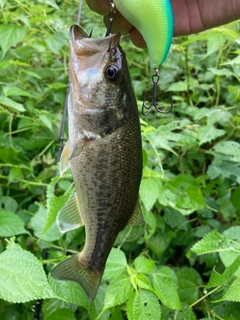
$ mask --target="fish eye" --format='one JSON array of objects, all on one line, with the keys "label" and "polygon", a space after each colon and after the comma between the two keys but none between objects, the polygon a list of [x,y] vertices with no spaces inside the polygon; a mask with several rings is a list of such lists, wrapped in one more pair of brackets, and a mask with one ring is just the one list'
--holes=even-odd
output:
[{"label": "fish eye", "polygon": [[120,70],[118,66],[113,64],[108,66],[107,67],[105,70],[105,74],[108,80],[112,82],[115,82],[118,78],[119,72]]}]

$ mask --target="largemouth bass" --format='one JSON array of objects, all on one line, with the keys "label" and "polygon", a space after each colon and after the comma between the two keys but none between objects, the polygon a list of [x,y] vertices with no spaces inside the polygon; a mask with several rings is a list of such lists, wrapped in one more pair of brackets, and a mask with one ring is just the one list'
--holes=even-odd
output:
[{"label": "largemouth bass", "polygon": [[94,299],[98,289],[109,253],[119,232],[124,229],[127,225],[142,224],[143,220],[138,201],[138,193],[142,173],[141,140],[140,126],[137,106],[125,55],[119,44],[120,36],[116,34],[104,38],[92,39],[77,25],[73,25],[70,30],[70,89],[68,106],[69,122],[69,139],[62,153],[60,167],[61,174],[70,166],[75,186],[76,192],[59,213],[57,219],[57,223],[62,233],[84,224],[86,237],[84,248],[80,253],[61,263],[52,270],[52,277],[62,280],[69,280],[78,282],[86,292],[90,301]]}]

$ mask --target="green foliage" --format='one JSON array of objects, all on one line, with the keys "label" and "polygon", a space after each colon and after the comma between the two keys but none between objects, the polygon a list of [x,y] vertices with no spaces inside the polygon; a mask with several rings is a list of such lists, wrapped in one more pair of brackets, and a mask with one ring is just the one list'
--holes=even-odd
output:
[{"label": "green foliage", "polygon": [[[0,20],[0,248],[0,319],[33,319],[32,306],[37,298],[42,300],[40,319],[55,320],[75,319],[152,320],[196,320],[240,320],[240,229],[239,225],[240,203],[240,136],[239,99],[240,95],[239,46],[239,22],[210,30],[206,32],[174,40],[171,52],[161,69],[159,105],[168,108],[170,94],[174,100],[173,112],[165,116],[155,112],[141,118],[143,149],[143,177],[140,189],[140,200],[145,222],[144,226],[128,227],[120,233],[110,254],[98,293],[93,303],[89,302],[83,289],[77,283],[54,280],[49,274],[53,266],[67,257],[82,250],[85,240],[83,227],[61,235],[54,221],[58,212],[73,192],[72,179],[68,171],[62,179],[58,175],[57,157],[62,113],[68,80],[68,27],[74,23],[77,15],[78,2],[48,0],[34,1],[0,0],[1,13]],[[147,50],[141,50],[134,47],[127,36],[122,36],[122,46],[127,55],[134,86],[140,109],[146,91],[146,99],[151,100],[152,85]],[[81,24],[88,34],[93,27],[93,37],[102,37],[105,33],[102,18],[91,12],[83,2]]]}]

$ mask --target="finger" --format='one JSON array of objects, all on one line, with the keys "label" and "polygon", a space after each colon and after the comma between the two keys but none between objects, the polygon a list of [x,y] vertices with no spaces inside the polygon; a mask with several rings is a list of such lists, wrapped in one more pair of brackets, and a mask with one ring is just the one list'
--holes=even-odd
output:
[{"label": "finger", "polygon": [[130,31],[130,36],[131,40],[135,46],[139,47],[140,48],[146,48],[146,44],[144,40],[142,35],[141,34],[137,29],[133,27]]},{"label": "finger", "polygon": [[[111,33],[116,33],[118,32],[125,35],[126,34],[130,33],[130,31],[132,28],[132,26],[129,21],[127,21],[118,11],[114,20],[111,31]],[[104,18],[104,22],[107,27],[109,19],[108,15],[105,15]]]},{"label": "finger", "polygon": [[96,12],[101,15],[107,15],[109,13],[110,9],[110,5],[109,0],[86,0],[86,2],[90,9]]}]

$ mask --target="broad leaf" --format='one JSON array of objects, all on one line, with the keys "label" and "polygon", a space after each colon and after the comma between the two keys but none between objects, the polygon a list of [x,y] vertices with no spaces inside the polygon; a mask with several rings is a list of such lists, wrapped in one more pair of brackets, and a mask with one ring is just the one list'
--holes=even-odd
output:
[{"label": "broad leaf", "polygon": [[225,294],[220,301],[226,301],[224,300],[231,301],[240,302],[240,278],[237,278],[232,284],[228,290]]},{"label": "broad leaf", "polygon": [[154,178],[144,178],[146,179],[142,179],[140,187],[140,196],[143,203],[147,211],[149,211],[151,210],[159,195],[160,188],[159,185]]},{"label": "broad leaf", "polygon": [[9,237],[20,234],[28,233],[28,232],[24,227],[24,221],[20,218],[14,213],[9,211],[2,210],[1,212],[0,210],[0,237]]},{"label": "broad leaf", "polygon": [[157,320],[161,319],[161,311],[158,299],[155,294],[149,291],[140,289],[139,292],[134,292],[129,300],[127,308],[127,315],[129,320]]},{"label": "broad leaf", "polygon": [[206,287],[209,288],[221,285],[229,281],[235,273],[239,268],[240,264],[240,256],[238,256],[238,258],[229,266],[226,269],[222,274],[220,274],[215,270],[213,270],[209,281]]},{"label": "broad leaf", "polygon": [[157,295],[161,302],[167,306],[172,309],[179,310],[182,308],[180,300],[178,295],[177,288],[177,278],[169,267],[164,267],[157,271],[158,272],[153,273],[153,287]]},{"label": "broad leaf", "polygon": [[20,248],[15,248],[9,249],[0,254],[0,298],[15,303],[22,303],[33,300],[38,299],[44,299],[56,297],[52,290],[48,282],[42,265],[40,261],[31,253]]},{"label": "broad leaf", "polygon": [[130,279],[130,277],[125,275],[120,275],[111,281],[106,293],[104,304],[104,310],[106,310],[115,306],[119,305],[123,303],[129,299],[133,291],[133,288]]},{"label": "broad leaf", "polygon": [[85,292],[79,284],[75,282],[69,281],[60,281],[50,277],[49,282],[53,290],[57,296],[70,303],[71,303],[75,304],[79,306],[83,306],[85,309],[89,309],[89,302]]},{"label": "broad leaf", "polygon": [[0,24],[0,39],[1,37],[0,45],[3,51],[3,55],[5,55],[8,50],[13,46],[20,42],[25,35],[26,34],[26,30],[24,27],[11,24],[5,25],[6,24],[2,24],[1,26]]},{"label": "broad leaf", "polygon": [[155,263],[153,260],[148,259],[143,256],[138,256],[134,261],[134,266],[137,272],[140,273],[147,274],[151,274],[152,271]]},{"label": "broad leaf", "polygon": [[127,260],[125,255],[124,252],[119,249],[113,248],[112,249],[107,260],[105,270],[103,275],[103,279],[109,279],[107,280],[113,279],[118,276],[122,274],[126,269],[127,265]]},{"label": "broad leaf", "polygon": [[164,206],[168,206],[180,211],[183,214],[189,214],[197,210],[204,208],[205,204],[204,198],[203,198],[200,187],[196,181],[192,176],[185,174],[179,174],[179,175],[168,181],[165,185],[163,190],[160,194],[158,199],[160,203]]},{"label": "broad leaf", "polygon": [[213,230],[213,231],[207,234],[203,239],[199,241],[191,248],[190,252],[193,252],[197,254],[198,255],[200,255],[212,252],[217,252],[225,248],[228,250],[228,243],[229,243],[228,239],[220,234],[215,230]]}]

